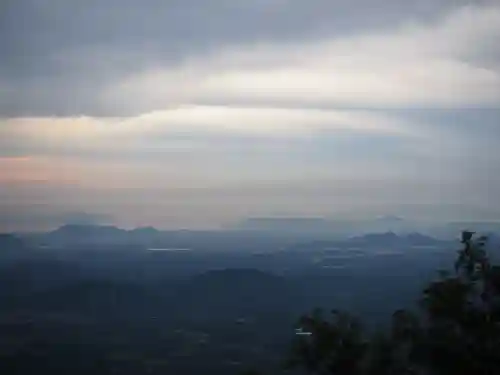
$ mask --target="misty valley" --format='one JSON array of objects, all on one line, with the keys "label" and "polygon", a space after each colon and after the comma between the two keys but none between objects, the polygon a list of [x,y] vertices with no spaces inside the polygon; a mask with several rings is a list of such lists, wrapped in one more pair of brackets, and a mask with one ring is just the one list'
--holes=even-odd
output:
[{"label": "misty valley", "polygon": [[500,0],[168,0],[0,0],[0,375],[306,375],[500,375]]},{"label": "misty valley", "polygon": [[385,327],[392,311],[404,307],[412,307],[424,284],[436,276],[436,270],[450,267],[456,255],[458,241],[440,239],[420,234],[396,234],[391,232],[341,238],[323,238],[317,235],[293,235],[266,231],[160,231],[150,228],[127,231],[112,227],[68,225],[49,233],[18,235],[5,234],[0,237],[0,372],[7,374],[47,373],[52,374],[198,374],[203,373],[236,374],[250,367],[281,374],[281,361],[298,329],[296,323],[300,315],[315,308],[349,310],[362,318],[371,329]]}]

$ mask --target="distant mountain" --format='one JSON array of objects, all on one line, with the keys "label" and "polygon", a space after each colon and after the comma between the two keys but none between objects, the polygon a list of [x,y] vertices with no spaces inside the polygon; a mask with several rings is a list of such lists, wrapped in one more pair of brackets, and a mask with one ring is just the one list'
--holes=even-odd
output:
[{"label": "distant mountain", "polygon": [[394,245],[401,246],[405,245],[414,246],[435,246],[443,243],[441,241],[429,236],[424,235],[416,232],[405,235],[398,235],[392,232],[383,233],[367,234],[363,236],[355,237],[349,240],[349,242],[367,245],[372,245],[376,246],[381,245],[385,246],[390,245]]},{"label": "distant mountain", "polygon": [[337,217],[326,218],[302,217],[278,218],[250,218],[245,220],[238,225],[236,229],[244,230],[263,231],[281,233],[287,233],[320,235],[324,238],[336,238],[349,236],[353,236],[360,233],[377,233],[392,232],[398,234],[410,233],[413,230],[421,230],[421,225],[416,222],[392,215],[379,216],[381,217],[371,218],[357,219]]},{"label": "distant mountain", "polygon": [[400,248],[434,246],[439,246],[444,244],[446,242],[418,233],[411,233],[407,235],[398,235],[393,232],[385,232],[383,233],[371,233],[360,236],[353,237],[346,240],[328,241],[314,241],[296,244],[290,247],[288,250],[293,251],[298,251],[302,252],[306,251],[315,251],[327,249],[330,251],[333,249],[353,247],[364,247],[368,248],[373,247],[383,247]]},{"label": "distant mountain", "polygon": [[161,232],[155,228],[150,226],[146,227],[141,227],[130,230],[129,232],[133,234],[148,235],[157,235]]},{"label": "distant mountain", "polygon": [[136,228],[132,230],[128,231],[127,235],[128,235],[130,241],[137,244],[153,245],[159,238],[161,236],[162,232],[152,227],[139,227],[141,228]]},{"label": "distant mountain", "polygon": [[367,233],[379,233],[392,232],[399,235],[406,234],[412,231],[418,230],[419,232],[421,228],[420,224],[412,220],[409,220],[398,216],[392,215],[384,215],[372,219],[368,219],[360,220],[354,223],[358,233],[362,232]]},{"label": "distant mountain", "polygon": [[392,232],[385,233],[378,233],[368,234],[361,236],[354,237],[349,240],[350,243],[360,244],[367,245],[365,244],[374,245],[389,245],[396,244],[401,242],[401,237]]},{"label": "distant mountain", "polygon": [[88,245],[149,245],[158,239],[162,232],[152,227],[142,227],[131,230],[125,230],[109,225],[91,225],[67,224],[51,232],[42,235],[42,242],[50,246]]},{"label": "distant mountain", "polygon": [[14,251],[21,250],[25,248],[25,245],[23,241],[19,238],[13,235],[9,234],[0,234],[0,252],[5,251]]},{"label": "distant mountain", "polygon": [[31,252],[29,250],[29,246],[22,240],[15,235],[7,234],[0,234],[0,261],[4,262],[5,261],[9,262],[21,259],[32,256]]},{"label": "distant mountain", "polygon": [[66,224],[53,231],[48,233],[44,237],[45,242],[53,246],[100,244],[107,244],[122,243],[127,240],[127,231],[118,228],[113,226],[83,225],[75,224]]},{"label": "distant mountain", "polygon": [[67,224],[51,232],[52,235],[71,236],[85,236],[92,235],[90,236],[99,235],[117,235],[122,234],[126,231],[113,226],[86,225],[74,224]]}]

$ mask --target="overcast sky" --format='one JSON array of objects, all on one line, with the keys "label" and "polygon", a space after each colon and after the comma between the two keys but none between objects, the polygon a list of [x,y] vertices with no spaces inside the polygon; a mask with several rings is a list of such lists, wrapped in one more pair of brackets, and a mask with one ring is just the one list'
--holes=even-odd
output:
[{"label": "overcast sky", "polygon": [[398,0],[73,0],[2,0],[0,7],[0,230],[43,229],[83,215],[89,220],[107,220],[123,226],[152,225],[162,228],[217,227],[248,216],[371,216],[394,214],[409,217],[456,219],[500,219],[500,5],[499,1],[425,0],[410,2]]}]

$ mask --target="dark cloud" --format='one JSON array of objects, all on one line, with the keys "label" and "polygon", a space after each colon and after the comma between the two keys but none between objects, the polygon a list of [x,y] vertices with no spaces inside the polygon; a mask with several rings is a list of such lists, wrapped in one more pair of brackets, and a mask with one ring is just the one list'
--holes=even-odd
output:
[{"label": "dark cloud", "polygon": [[[3,31],[2,44],[9,56],[34,72],[43,68],[37,64],[29,65],[29,58],[49,56],[56,52],[89,45],[109,45],[119,49],[140,48],[148,45],[155,46],[157,50],[171,57],[182,56],[194,49],[209,47],[214,44],[238,43],[255,39],[302,38],[323,32],[344,34],[385,27],[406,19],[431,19],[453,6],[470,3],[466,1],[437,1],[427,0],[411,3],[404,3],[398,0],[373,1],[369,0],[338,1],[324,0],[314,0],[306,2],[299,0],[251,0],[243,2],[235,2],[231,0],[211,0],[202,2],[195,0],[147,0],[143,1],[129,0],[89,0],[84,2],[63,0],[25,0],[21,1],[7,0],[3,6]],[[17,68],[12,64],[5,64],[11,68]]]},{"label": "dark cloud", "polygon": [[187,59],[224,46],[253,42],[277,42],[313,40],[327,35],[344,36],[393,28],[403,22],[430,22],[450,10],[464,4],[487,4],[493,1],[469,1],[463,0],[445,1],[425,0],[416,2],[359,0],[344,1],[320,0],[252,0],[241,2],[226,0],[199,1],[195,0],[145,0],[74,1],[62,0],[8,0],[2,2],[0,28],[0,85],[3,89],[0,111],[4,116],[19,115],[50,115],[105,114],[107,109],[95,100],[95,94],[124,75],[160,65],[173,66]]}]

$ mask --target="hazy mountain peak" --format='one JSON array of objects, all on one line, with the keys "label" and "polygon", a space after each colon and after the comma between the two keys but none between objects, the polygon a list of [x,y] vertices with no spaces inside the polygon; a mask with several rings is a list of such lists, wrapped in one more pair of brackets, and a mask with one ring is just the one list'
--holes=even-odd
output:
[{"label": "hazy mountain peak", "polygon": [[98,225],[76,224],[65,224],[60,227],[51,233],[61,233],[76,234],[86,232],[113,232],[117,233],[123,231],[115,226],[107,225]]},{"label": "hazy mountain peak", "polygon": [[144,227],[139,227],[131,230],[129,231],[133,233],[152,234],[156,234],[160,232],[159,230],[151,226],[148,226]]},{"label": "hazy mountain peak", "polygon": [[7,250],[11,250],[15,249],[16,250],[24,247],[24,243],[22,240],[15,236],[10,234],[0,234],[0,251]]}]

